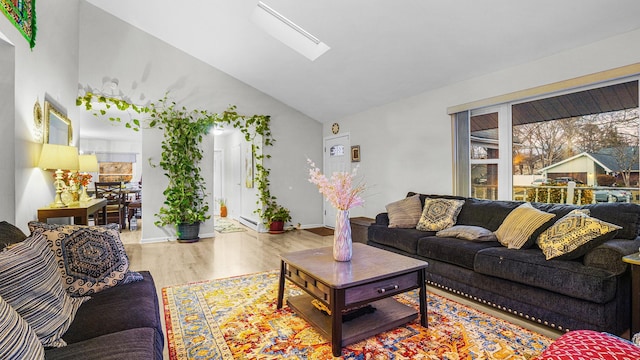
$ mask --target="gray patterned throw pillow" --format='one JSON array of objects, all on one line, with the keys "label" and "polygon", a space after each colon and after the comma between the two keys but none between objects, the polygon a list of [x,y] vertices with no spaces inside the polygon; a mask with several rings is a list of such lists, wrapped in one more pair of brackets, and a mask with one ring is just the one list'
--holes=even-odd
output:
[{"label": "gray patterned throw pillow", "polygon": [[444,199],[434,198],[436,199],[426,198],[421,217],[416,227],[416,229],[423,231],[439,231],[451,227],[456,224],[457,217],[464,204],[464,200]]}]

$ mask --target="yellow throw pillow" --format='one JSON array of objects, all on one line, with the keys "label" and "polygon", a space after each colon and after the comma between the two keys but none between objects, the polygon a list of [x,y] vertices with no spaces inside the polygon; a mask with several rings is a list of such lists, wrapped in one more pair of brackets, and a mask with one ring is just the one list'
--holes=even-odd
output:
[{"label": "yellow throw pillow", "polygon": [[529,203],[524,203],[510,212],[495,233],[498,240],[502,245],[512,249],[519,249],[523,247],[538,228],[553,218],[555,214],[548,213],[535,208]]},{"label": "yellow throw pillow", "polygon": [[571,260],[582,256],[592,249],[615,236],[615,232],[622,227],[617,225],[608,223],[589,216],[578,210],[574,210],[559,220],[553,225],[542,233],[537,239],[537,243],[545,255],[547,260],[554,258]]},{"label": "yellow throw pillow", "polygon": [[437,198],[426,198],[421,217],[416,227],[417,230],[426,231],[439,231],[451,227],[456,224],[457,217],[464,204],[464,200],[445,199]]}]

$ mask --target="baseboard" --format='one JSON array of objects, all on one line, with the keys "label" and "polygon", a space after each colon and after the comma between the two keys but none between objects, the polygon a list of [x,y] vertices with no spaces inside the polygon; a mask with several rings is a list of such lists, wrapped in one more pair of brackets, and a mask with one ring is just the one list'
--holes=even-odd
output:
[{"label": "baseboard", "polygon": [[160,237],[156,238],[142,238],[140,241],[141,244],[146,243],[155,243],[164,242],[173,241],[176,239],[169,237]]}]

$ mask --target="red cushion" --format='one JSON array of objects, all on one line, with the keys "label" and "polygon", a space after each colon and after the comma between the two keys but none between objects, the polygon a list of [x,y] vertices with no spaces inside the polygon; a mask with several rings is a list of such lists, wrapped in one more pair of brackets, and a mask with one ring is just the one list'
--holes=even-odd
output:
[{"label": "red cushion", "polygon": [[610,334],[589,330],[576,330],[564,334],[548,347],[536,360],[595,360],[599,359],[614,360],[635,360],[640,359],[640,347],[639,347],[628,341]]}]

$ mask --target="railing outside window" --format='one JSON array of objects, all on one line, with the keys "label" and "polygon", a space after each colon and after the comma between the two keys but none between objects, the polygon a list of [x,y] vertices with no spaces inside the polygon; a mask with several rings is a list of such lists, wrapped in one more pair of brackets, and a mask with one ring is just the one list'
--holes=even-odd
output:
[{"label": "railing outside window", "polygon": [[623,202],[640,204],[640,190],[637,188],[615,187],[600,187],[578,186],[570,184],[561,186],[542,185],[538,186],[515,186],[513,189],[513,200],[546,203],[564,203],[581,205],[585,204],[601,202]]}]

